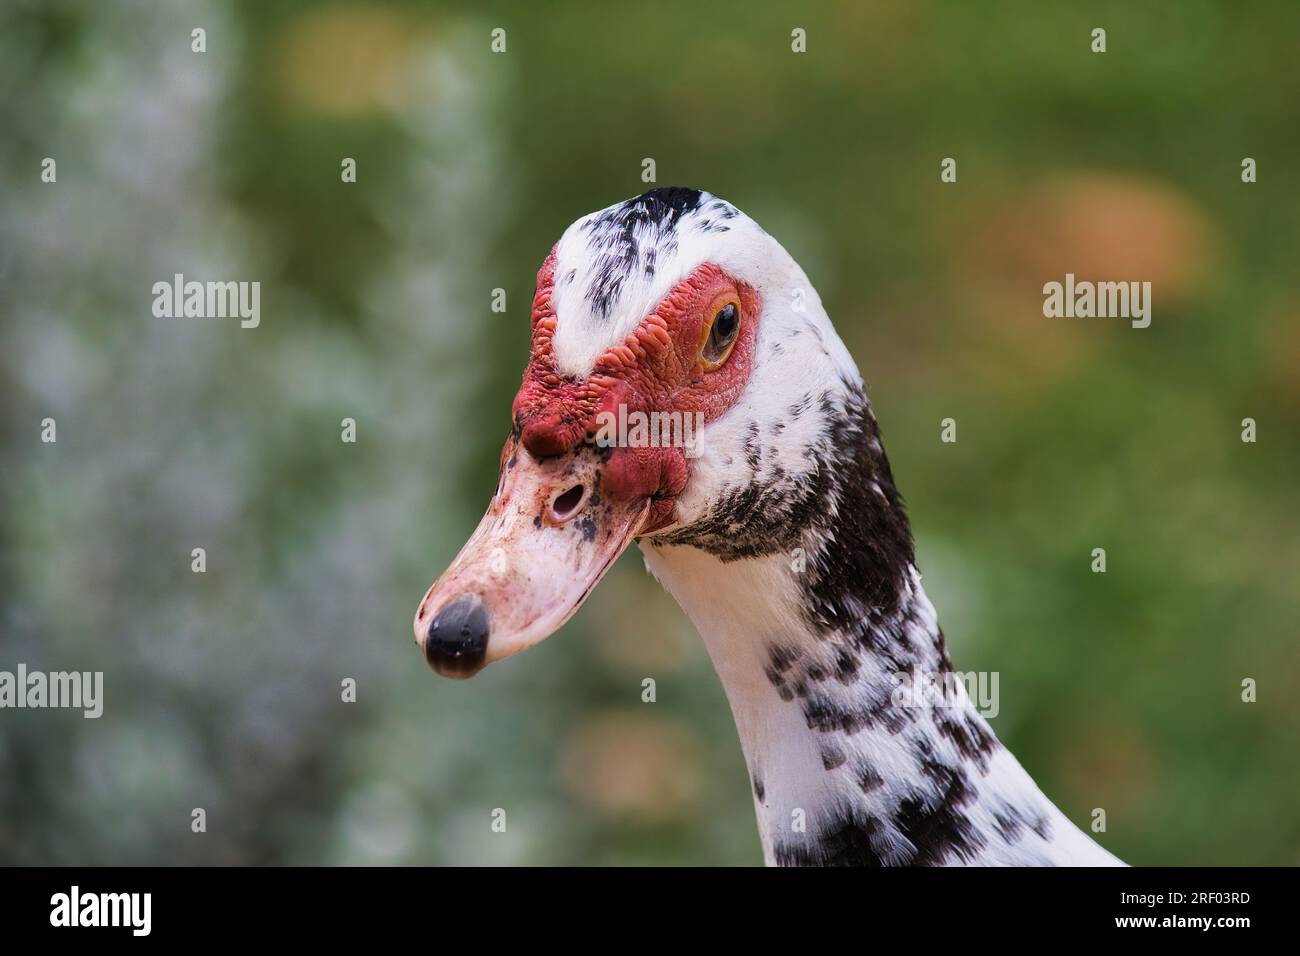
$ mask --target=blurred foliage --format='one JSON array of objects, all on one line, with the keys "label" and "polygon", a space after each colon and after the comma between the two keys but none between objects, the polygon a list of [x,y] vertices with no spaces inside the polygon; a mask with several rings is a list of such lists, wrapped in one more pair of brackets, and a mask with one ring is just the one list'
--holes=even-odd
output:
[{"label": "blurred foliage", "polygon": [[[959,668],[1001,671],[999,733],[1067,814],[1086,825],[1092,807],[1108,809],[1107,846],[1134,864],[1293,864],[1300,860],[1300,511],[1300,300],[1295,263],[1300,201],[1291,173],[1300,148],[1300,8],[1292,3],[1027,3],[659,4],[635,8],[574,4],[8,2],[0,8],[0,383],[3,448],[0,668],[104,669],[106,713],[0,712],[0,861],[74,863],[759,863],[744,761],[720,686],[686,619],[629,554],[562,634],[465,684],[433,678],[409,640],[412,611],[487,504],[527,343],[527,307],[537,264],[572,219],[642,190],[641,159],[654,157],[660,182],[706,187],[750,212],[804,264],[867,379],[916,528],[920,561]],[[1154,281],[1154,325],[1042,319],[1040,285],[1065,274]],[[173,274],[262,281],[262,327],[154,319],[149,287]],[[959,418],[959,443],[939,444],[939,419]],[[958,157],[958,184],[938,182],[942,156]],[[1088,573],[1089,551],[1107,548],[1109,573]],[[58,185],[39,183],[42,157],[58,159]],[[1239,703],[1242,677],[1259,680],[1259,703]],[[337,440],[342,417],[358,419],[358,444]],[[1259,444],[1238,441],[1244,416],[1259,420]],[[507,28],[508,53],[489,53],[489,30]],[[659,703],[640,704],[642,677],[657,678]],[[1089,30],[1107,28],[1108,53],[1089,52]],[[1259,183],[1240,183],[1243,156],[1259,161]],[[191,808],[208,810],[208,834],[190,833]],[[343,156],[357,158],[359,182],[339,182]],[[790,53],[792,27],[807,29],[808,54]],[[57,418],[58,444],[38,440],[43,417]],[[207,548],[208,574],[191,574],[189,553]],[[510,814],[506,835],[486,827],[494,807]],[[208,52],[190,52],[192,27],[206,28]],[[509,293],[505,316],[488,310],[496,286]],[[358,703],[340,702],[343,678],[358,680]]]}]

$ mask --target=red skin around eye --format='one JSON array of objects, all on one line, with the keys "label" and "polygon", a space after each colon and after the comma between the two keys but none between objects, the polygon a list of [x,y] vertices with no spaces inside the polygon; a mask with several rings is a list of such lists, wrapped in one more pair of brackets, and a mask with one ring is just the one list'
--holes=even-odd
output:
[{"label": "red skin around eye", "polygon": [[[617,414],[620,403],[630,412],[702,413],[705,424],[718,418],[736,401],[747,383],[754,357],[760,301],[756,290],[708,262],[678,283],[624,341],[601,354],[587,379],[564,378],[555,369],[552,342],[556,320],[550,301],[554,278],[555,250],[540,267],[532,317],[532,354],[512,409],[523,445],[536,458],[566,454],[599,428],[597,417],[601,411]],[[654,499],[647,532],[670,523],[673,501],[688,481],[689,461],[681,447],[629,448],[613,448],[603,479],[604,492],[616,500]],[[730,357],[716,370],[706,371],[699,357],[701,343],[716,311],[732,295],[741,305],[741,323]]]}]

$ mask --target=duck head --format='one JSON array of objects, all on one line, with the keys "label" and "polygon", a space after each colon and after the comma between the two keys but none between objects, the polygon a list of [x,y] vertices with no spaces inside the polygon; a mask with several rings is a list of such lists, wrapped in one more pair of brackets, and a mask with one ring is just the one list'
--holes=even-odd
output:
[{"label": "duck head", "polygon": [[462,678],[544,639],[567,621],[631,541],[690,544],[724,555],[749,556],[796,546],[809,517],[795,512],[819,508],[818,496],[806,494],[809,480],[821,480],[831,428],[850,392],[860,394],[858,373],[803,271],[777,241],[727,201],[691,188],[658,188],[580,219],[567,229],[540,267],[531,313],[531,354],[513,405],[513,426],[501,452],[499,485],[478,528],[443,575],[429,588],[414,617],[415,637],[431,666],[443,676]]}]

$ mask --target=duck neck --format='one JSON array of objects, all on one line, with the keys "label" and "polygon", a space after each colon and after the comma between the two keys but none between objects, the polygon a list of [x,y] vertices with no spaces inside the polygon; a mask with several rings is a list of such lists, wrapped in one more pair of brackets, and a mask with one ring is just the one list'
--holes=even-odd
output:
[{"label": "duck neck", "polygon": [[[688,528],[641,541],[648,567],[680,603],[699,630],[728,697],[747,762],[764,853],[769,865],[933,865],[937,864],[1115,862],[1056,810],[994,734],[953,672],[936,616],[913,562],[911,535],[864,398],[829,428],[831,461],[781,495],[783,516],[802,516],[798,529],[768,518],[747,492],[731,515],[726,501]],[[817,487],[817,475],[829,476],[829,486]]]},{"label": "duck neck", "polygon": [[684,608],[699,631],[728,697],[746,760],[765,859],[771,865],[930,865],[983,863],[1034,864],[1113,861],[1055,808],[994,734],[950,666],[932,607],[915,575],[895,615],[854,640],[842,635],[827,637],[804,625],[803,595],[786,560],[777,556],[727,563],[693,548],[646,546],[647,565]]}]

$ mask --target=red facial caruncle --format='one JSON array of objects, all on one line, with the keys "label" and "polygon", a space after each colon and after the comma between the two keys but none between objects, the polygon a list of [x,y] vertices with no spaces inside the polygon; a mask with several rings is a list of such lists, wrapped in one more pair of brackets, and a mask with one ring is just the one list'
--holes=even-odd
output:
[{"label": "red facial caruncle", "polygon": [[[585,379],[558,372],[553,341],[558,320],[551,304],[556,256],[554,250],[540,269],[533,306],[531,357],[513,405],[515,425],[524,448],[538,460],[566,454],[595,437],[602,413],[659,413],[702,414],[706,424],[718,418],[736,401],[747,383],[754,356],[760,306],[758,292],[717,265],[705,262],[680,281],[623,341],[602,353]],[[651,499],[651,511],[640,533],[650,532],[671,523],[673,501],[687,483],[690,462],[682,446],[613,448],[603,475],[605,492],[618,500]],[[725,355],[709,356],[706,347],[715,322],[729,304],[735,309],[738,327]]]}]

